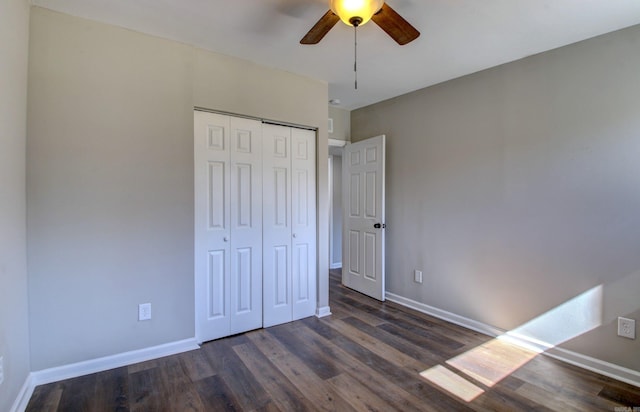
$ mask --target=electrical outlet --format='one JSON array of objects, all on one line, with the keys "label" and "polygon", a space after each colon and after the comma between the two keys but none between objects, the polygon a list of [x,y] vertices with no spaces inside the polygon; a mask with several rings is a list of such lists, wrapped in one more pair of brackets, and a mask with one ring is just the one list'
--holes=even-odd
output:
[{"label": "electrical outlet", "polygon": [[0,356],[0,385],[3,383],[4,379],[4,373],[3,360],[3,356]]},{"label": "electrical outlet", "polygon": [[151,319],[151,303],[146,303],[142,304],[139,304],[139,321],[142,321]]},{"label": "electrical outlet", "polygon": [[414,273],[414,282],[421,284],[422,284],[423,280],[423,275],[422,271],[418,270],[415,270]]},{"label": "electrical outlet", "polygon": [[631,339],[635,339],[635,320],[621,317],[618,317],[618,336],[619,336]]}]

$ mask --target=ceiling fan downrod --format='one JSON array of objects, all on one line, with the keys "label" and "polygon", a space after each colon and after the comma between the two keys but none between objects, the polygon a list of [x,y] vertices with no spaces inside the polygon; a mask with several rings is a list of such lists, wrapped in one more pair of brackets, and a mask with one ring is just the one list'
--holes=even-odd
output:
[{"label": "ceiling fan downrod", "polygon": [[357,16],[356,17],[352,17],[349,21],[354,28],[354,84],[354,89],[357,90],[358,88],[357,65],[357,30],[358,26],[362,23],[363,19]]}]

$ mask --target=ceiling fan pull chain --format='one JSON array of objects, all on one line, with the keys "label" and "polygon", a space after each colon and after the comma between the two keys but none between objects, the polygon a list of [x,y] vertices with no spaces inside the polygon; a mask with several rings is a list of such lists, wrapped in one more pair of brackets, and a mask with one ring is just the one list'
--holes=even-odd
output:
[{"label": "ceiling fan pull chain", "polygon": [[358,25],[354,25],[354,71],[355,81],[354,85],[356,91],[358,88],[357,65],[357,29]]}]

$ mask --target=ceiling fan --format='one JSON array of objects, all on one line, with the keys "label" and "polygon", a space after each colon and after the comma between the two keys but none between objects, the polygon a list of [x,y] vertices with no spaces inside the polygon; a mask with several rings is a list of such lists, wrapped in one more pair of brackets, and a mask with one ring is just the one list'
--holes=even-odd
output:
[{"label": "ceiling fan", "polygon": [[335,25],[340,19],[346,24],[357,28],[370,20],[372,20],[400,45],[404,45],[416,39],[421,34],[417,30],[393,9],[382,0],[330,0],[330,8],[301,40],[300,44],[317,44]]}]

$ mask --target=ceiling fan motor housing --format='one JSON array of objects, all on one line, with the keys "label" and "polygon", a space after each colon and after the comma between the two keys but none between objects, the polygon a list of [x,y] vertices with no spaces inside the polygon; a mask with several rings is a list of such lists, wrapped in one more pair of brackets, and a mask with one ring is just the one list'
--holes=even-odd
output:
[{"label": "ceiling fan motor housing", "polygon": [[358,16],[354,16],[349,19],[349,22],[352,26],[357,27],[362,24],[363,19],[362,18]]}]

